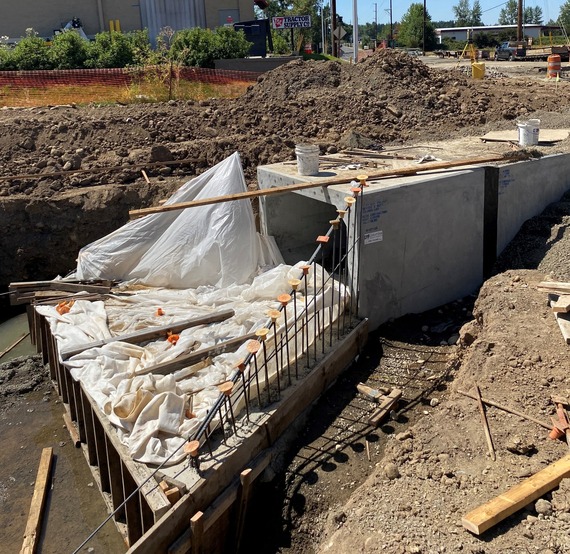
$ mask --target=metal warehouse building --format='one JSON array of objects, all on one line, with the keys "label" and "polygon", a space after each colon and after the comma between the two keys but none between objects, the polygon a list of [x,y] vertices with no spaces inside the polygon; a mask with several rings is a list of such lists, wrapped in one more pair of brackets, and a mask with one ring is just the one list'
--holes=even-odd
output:
[{"label": "metal warehouse building", "polygon": [[131,31],[147,28],[151,37],[155,37],[162,27],[170,26],[175,30],[196,27],[215,28],[229,22],[245,21],[254,19],[253,0],[247,0],[151,0],[52,0],[48,3],[44,0],[28,0],[24,2],[4,2],[0,24],[0,35],[15,39],[25,35],[26,29],[33,28],[41,37],[50,37],[74,17],[81,19],[85,33],[90,36],[109,29],[109,22],[119,20],[121,31]]}]

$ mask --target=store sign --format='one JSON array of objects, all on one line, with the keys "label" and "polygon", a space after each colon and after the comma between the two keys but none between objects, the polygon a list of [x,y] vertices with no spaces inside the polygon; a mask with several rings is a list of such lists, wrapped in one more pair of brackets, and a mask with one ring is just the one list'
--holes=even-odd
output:
[{"label": "store sign", "polygon": [[276,29],[309,28],[312,26],[311,19],[311,15],[306,15],[302,16],[292,16],[272,17],[272,27]]}]

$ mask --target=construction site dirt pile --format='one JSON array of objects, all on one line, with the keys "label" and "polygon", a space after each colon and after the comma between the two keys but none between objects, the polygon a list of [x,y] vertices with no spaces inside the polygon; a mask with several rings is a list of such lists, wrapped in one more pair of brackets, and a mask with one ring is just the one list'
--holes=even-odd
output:
[{"label": "construction site dirt pile", "polygon": [[[253,184],[257,165],[294,158],[294,145],[302,141],[320,144],[322,153],[330,153],[342,148],[351,132],[358,132],[376,146],[419,140],[447,139],[451,137],[476,133],[484,129],[515,128],[514,120],[537,111],[562,111],[570,102],[570,96],[561,93],[566,83],[560,85],[522,78],[475,81],[460,72],[430,68],[416,58],[400,52],[381,50],[357,65],[318,61],[294,61],[262,76],[243,96],[236,100],[172,101],[162,104],[62,106],[1,110],[0,160],[4,168],[3,176],[37,174],[40,178],[0,180],[0,196],[50,197],[67,190],[110,184],[144,184],[141,165],[152,180],[163,184],[199,173],[223,159],[236,150],[240,152],[248,180]],[[98,168],[107,170],[54,176],[50,173]],[[184,159],[184,164],[152,165],[157,162],[170,162]]]}]

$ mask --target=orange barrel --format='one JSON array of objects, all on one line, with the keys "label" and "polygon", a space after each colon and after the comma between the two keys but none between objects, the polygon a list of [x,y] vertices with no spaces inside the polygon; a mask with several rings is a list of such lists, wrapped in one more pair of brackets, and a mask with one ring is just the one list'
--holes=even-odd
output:
[{"label": "orange barrel", "polygon": [[560,75],[561,67],[561,57],[557,53],[552,55],[548,56],[547,60],[548,66],[548,78],[556,78]]}]

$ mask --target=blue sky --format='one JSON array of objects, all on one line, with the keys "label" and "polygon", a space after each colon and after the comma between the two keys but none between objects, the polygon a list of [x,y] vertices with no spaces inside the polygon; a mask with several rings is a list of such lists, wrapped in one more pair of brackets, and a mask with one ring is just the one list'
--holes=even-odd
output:
[{"label": "blue sky", "polygon": [[[361,24],[374,21],[374,4],[377,3],[377,23],[389,23],[389,14],[390,0],[358,0],[358,19]],[[452,7],[457,4],[457,0],[426,0],[427,11],[434,21],[454,19]],[[565,0],[523,0],[523,4],[530,7],[538,6],[542,9],[545,23],[551,19],[556,20],[561,6]],[[487,25],[497,24],[499,14],[506,0],[480,0],[483,13],[483,22]],[[337,11],[347,23],[351,23],[353,18],[353,0],[337,0]],[[399,21],[414,1],[410,0],[392,0],[393,21]],[[420,3],[424,0],[415,0]],[[474,0],[470,0],[470,6]]]}]

